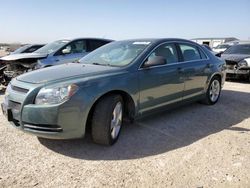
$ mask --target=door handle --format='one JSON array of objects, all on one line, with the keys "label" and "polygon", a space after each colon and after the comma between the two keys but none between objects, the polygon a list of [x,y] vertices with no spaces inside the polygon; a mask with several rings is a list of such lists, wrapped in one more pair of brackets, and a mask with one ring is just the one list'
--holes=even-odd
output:
[{"label": "door handle", "polygon": [[180,67],[177,68],[178,73],[184,73],[184,69]]}]

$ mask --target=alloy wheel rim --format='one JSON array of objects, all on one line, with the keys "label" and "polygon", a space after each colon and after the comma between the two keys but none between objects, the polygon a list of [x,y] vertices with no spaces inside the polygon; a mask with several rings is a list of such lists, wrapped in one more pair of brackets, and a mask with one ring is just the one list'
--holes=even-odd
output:
[{"label": "alloy wheel rim", "polygon": [[118,102],[115,107],[112,114],[111,125],[111,135],[112,139],[116,139],[119,134],[121,128],[122,122],[123,111],[122,107],[122,103],[120,102]]},{"label": "alloy wheel rim", "polygon": [[211,101],[214,102],[216,102],[219,97],[220,93],[220,82],[218,80],[214,80],[211,85],[210,88],[210,93],[209,91]]}]

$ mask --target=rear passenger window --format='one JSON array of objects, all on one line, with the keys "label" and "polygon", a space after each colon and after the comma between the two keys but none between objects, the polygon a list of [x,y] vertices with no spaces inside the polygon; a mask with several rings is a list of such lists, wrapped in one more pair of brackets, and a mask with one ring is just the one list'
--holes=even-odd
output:
[{"label": "rear passenger window", "polygon": [[78,40],[80,41],[76,41],[71,44],[72,50],[71,48],[72,52],[73,53],[81,53],[86,52],[86,41],[84,40]]},{"label": "rear passenger window", "polygon": [[108,42],[96,40],[90,40],[89,43],[89,50],[87,51],[91,51],[90,52],[108,43]]},{"label": "rear passenger window", "polygon": [[194,45],[185,44],[181,44],[179,45],[183,56],[184,61],[190,61],[202,59],[198,50],[197,47],[193,46]]},{"label": "rear passenger window", "polygon": [[207,59],[207,57],[203,51],[204,50],[199,49],[200,54],[202,59]]},{"label": "rear passenger window", "polygon": [[164,44],[155,49],[149,57],[149,59],[154,57],[159,56],[165,58],[167,64],[175,63],[178,62],[178,58],[177,51],[175,45],[171,43],[166,43],[168,44]]}]

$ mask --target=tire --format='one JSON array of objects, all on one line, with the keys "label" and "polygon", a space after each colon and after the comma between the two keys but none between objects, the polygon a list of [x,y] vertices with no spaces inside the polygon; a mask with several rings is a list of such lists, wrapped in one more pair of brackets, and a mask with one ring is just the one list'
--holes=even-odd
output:
[{"label": "tire", "polygon": [[219,77],[217,76],[216,76],[212,78],[209,84],[209,86],[207,90],[205,98],[203,102],[204,104],[209,105],[213,105],[217,103],[220,97],[221,91],[221,81]]},{"label": "tire", "polygon": [[[118,139],[123,122],[123,111],[124,113],[123,106],[123,100],[121,96],[119,95],[109,95],[100,100],[95,107],[92,118],[92,138],[95,143],[105,145],[113,145]],[[114,115],[117,114],[119,115]]]}]

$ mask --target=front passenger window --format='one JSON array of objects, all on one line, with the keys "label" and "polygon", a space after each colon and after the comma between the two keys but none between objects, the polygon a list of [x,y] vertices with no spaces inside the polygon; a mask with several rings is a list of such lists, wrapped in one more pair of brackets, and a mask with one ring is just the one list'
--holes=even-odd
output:
[{"label": "front passenger window", "polygon": [[167,64],[175,63],[178,62],[178,57],[176,48],[174,44],[168,43],[166,44],[164,44],[160,46],[152,52],[152,53],[149,57],[148,59],[156,57],[163,57],[166,61]]},{"label": "front passenger window", "polygon": [[67,53],[70,54],[81,53],[86,52],[86,41],[82,40],[77,40],[79,41],[75,41],[66,46],[62,51],[66,49]]}]

